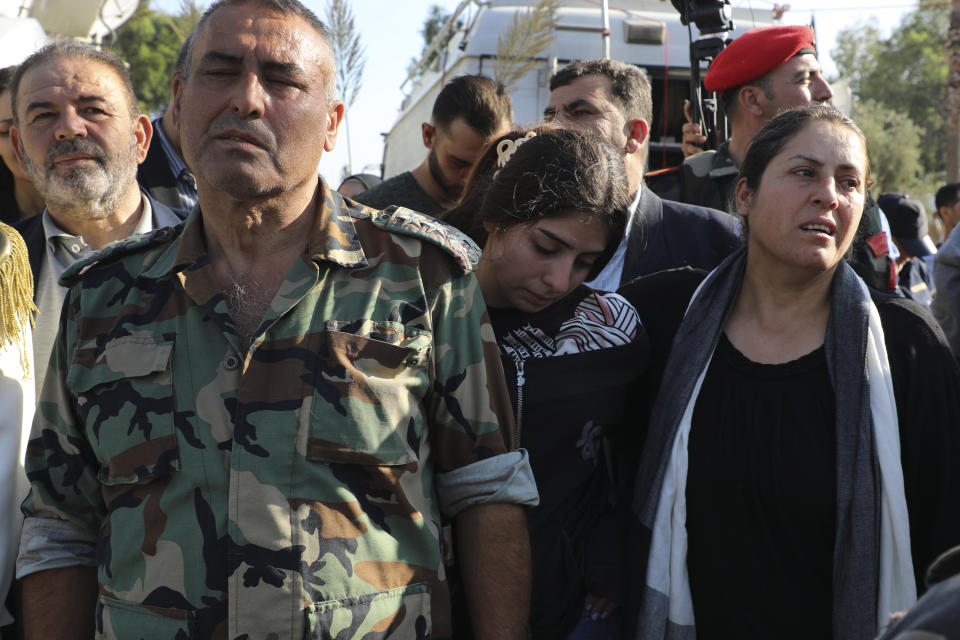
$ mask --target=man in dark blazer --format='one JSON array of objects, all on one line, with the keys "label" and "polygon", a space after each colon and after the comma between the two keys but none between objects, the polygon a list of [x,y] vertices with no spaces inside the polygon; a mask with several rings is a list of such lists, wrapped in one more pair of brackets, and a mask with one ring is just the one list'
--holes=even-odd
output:
[{"label": "man in dark blazer", "polygon": [[[187,211],[191,210],[197,201],[196,183],[194,177],[187,167],[182,156],[179,131],[173,112],[175,102],[171,99],[163,116],[152,121],[153,134],[145,160],[138,166],[137,179],[141,186],[156,200],[170,207]],[[191,35],[183,44],[176,60],[175,69],[171,82],[171,97],[175,94],[177,87],[181,81],[186,62],[186,57]]]},{"label": "man in dark blazer", "polygon": [[137,165],[143,161],[153,133],[149,119],[140,113],[127,68],[117,55],[77,43],[62,42],[49,45],[23,61],[11,86],[14,125],[9,132],[16,156],[47,204],[43,213],[20,222],[18,230],[26,241],[35,284],[35,300],[38,310],[33,334],[35,381],[40,390],[58,327],[65,291],[57,280],[67,267],[106,244],[161,227],[177,225],[184,213],[174,211],[142,192],[136,180]]},{"label": "man in dark blazer", "polygon": [[717,210],[662,200],[643,185],[652,110],[651,86],[644,73],[636,66],[616,61],[598,59],[572,63],[551,77],[549,104],[545,111],[545,119],[566,127],[601,136],[623,151],[627,173],[634,199],[625,235],[611,260],[598,277],[587,284],[601,290],[616,290],[620,285],[637,277],[665,269],[689,266],[711,270],[740,244],[739,223],[735,218]]}]

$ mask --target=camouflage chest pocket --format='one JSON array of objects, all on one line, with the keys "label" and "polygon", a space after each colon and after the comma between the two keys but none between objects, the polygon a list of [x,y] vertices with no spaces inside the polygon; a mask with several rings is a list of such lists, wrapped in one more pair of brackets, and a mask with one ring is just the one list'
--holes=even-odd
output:
[{"label": "camouflage chest pocket", "polygon": [[308,639],[313,640],[325,640],[331,638],[353,639],[358,638],[379,638],[386,639],[429,638],[432,634],[431,597],[427,584],[418,583],[369,595],[313,604],[307,611]]},{"label": "camouflage chest pocket", "polygon": [[151,606],[129,602],[101,594],[97,602],[95,618],[96,623],[94,640],[119,640],[127,638],[136,638],[140,640],[189,640],[196,637],[196,624],[193,614],[189,611]]},{"label": "camouflage chest pocket", "polygon": [[347,323],[338,323],[330,321],[323,335],[321,350],[322,367],[313,396],[307,452],[308,461],[370,465],[401,465],[415,460],[417,453],[410,444],[419,440],[423,428],[421,415],[422,401],[429,386],[429,367],[433,337],[429,331],[407,327],[399,323],[362,321]]},{"label": "camouflage chest pocket", "polygon": [[67,384],[76,396],[77,408],[100,464],[99,481],[106,486],[146,482],[167,475],[179,469],[179,455],[174,425],[175,401],[172,386],[171,359],[174,343],[151,336],[124,336],[110,340],[101,348],[77,349],[67,374]]}]

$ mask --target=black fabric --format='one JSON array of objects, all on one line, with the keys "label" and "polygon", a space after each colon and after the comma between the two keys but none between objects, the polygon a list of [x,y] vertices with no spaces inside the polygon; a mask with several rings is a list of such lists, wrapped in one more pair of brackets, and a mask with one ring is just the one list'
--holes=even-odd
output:
[{"label": "black fabric", "polygon": [[738,637],[767,638],[830,638],[832,622],[832,561],[835,533],[836,457],[835,402],[823,346],[796,361],[780,365],[755,364],[737,351],[724,334],[720,339],[696,402],[689,442],[689,470],[687,481],[688,566],[698,639],[728,638],[733,630]]},{"label": "black fabric", "polygon": [[156,131],[161,125],[161,119],[159,118],[152,122],[154,133],[144,161],[137,168],[137,180],[141,187],[146,191],[156,200],[171,208],[180,208],[179,188],[177,177],[171,171],[168,159]]},{"label": "black fabric", "polygon": [[631,399],[629,414],[636,417],[635,426],[615,435],[617,450],[628,460],[622,477],[627,476],[625,490],[632,490],[635,469],[646,435],[649,414],[658,393],[674,336],[684,315],[688,303],[700,282],[706,277],[707,271],[690,268],[679,268],[660,272],[636,279],[625,285],[618,290],[638,311],[649,338],[650,348],[649,364],[643,374],[643,381]]},{"label": "black fabric", "polygon": [[932,275],[923,260],[919,258],[912,258],[904,264],[898,275],[898,283],[900,292],[903,296],[920,304],[929,310],[933,301],[933,296],[931,292],[933,281]]},{"label": "black fabric", "polygon": [[6,602],[6,608],[15,618],[13,622],[8,625],[0,627],[0,640],[23,640],[24,636],[24,632],[22,610],[22,581],[14,577],[11,583]]},{"label": "black fabric", "polygon": [[444,207],[425,192],[417,182],[412,173],[408,171],[392,177],[358,195],[355,200],[360,203],[376,209],[382,210],[392,205],[402,206],[424,214],[436,217],[443,213]]},{"label": "black fabric", "polygon": [[[35,283],[39,282],[40,271],[46,252],[46,241],[42,222],[43,214],[38,214],[22,220],[13,226],[21,234],[26,246],[31,269]],[[154,228],[158,226],[157,217],[158,211],[168,211],[183,221],[189,213],[178,209],[173,209],[157,201],[151,195],[146,194],[151,204]],[[35,286],[34,297],[35,302],[39,287]]]},{"label": "black fabric", "polygon": [[648,188],[643,188],[628,241],[621,285],[641,276],[664,270],[685,267],[710,270],[714,268],[734,250],[740,246],[739,223],[735,217],[713,209],[663,200]]},{"label": "black fabric", "polygon": [[914,607],[902,618],[885,631],[879,640],[960,640],[960,574],[938,584],[922,597]]},{"label": "black fabric", "polygon": [[14,183],[13,175],[6,166],[3,160],[0,160],[0,222],[10,225],[12,225],[23,217],[15,198]]},{"label": "black fabric", "polygon": [[[960,370],[947,345],[944,335],[929,312],[910,300],[872,291],[884,332],[899,420],[901,457],[909,516],[913,559],[918,591],[922,593],[926,568],[940,553],[960,543],[960,510],[956,506],[960,492]],[[648,333],[651,345],[651,360],[642,385],[646,391],[657,388],[669,348],[693,291],[706,274],[690,270],[674,270],[641,278],[621,288],[620,293],[630,300],[643,300],[647,303],[637,307]],[[624,618],[631,623],[636,620],[630,609],[636,607],[644,577],[649,531],[634,521],[630,551],[631,576],[629,605]],[[637,431],[645,433],[650,404],[647,397],[638,400],[635,412],[642,424]],[[791,626],[798,616],[806,616],[807,612],[790,606],[785,618]],[[747,632],[731,630],[727,637],[756,637]],[[731,553],[719,545],[715,545],[715,553]],[[779,627],[774,637],[782,637],[784,627]],[[806,398],[807,388],[797,392]],[[789,513],[791,505],[784,505],[785,512]]]},{"label": "black fabric", "polygon": [[35,285],[34,290],[34,301],[36,301],[40,269],[46,252],[44,231],[42,221],[42,213],[24,219],[13,225],[23,239],[28,252],[28,257]]},{"label": "black fabric", "polygon": [[524,375],[520,410],[516,360],[501,347],[501,356],[513,404],[520,426],[520,444],[530,452],[530,461],[540,494],[540,504],[527,512],[533,557],[533,599],[531,613],[532,638],[566,638],[580,616],[586,592],[622,603],[625,589],[624,538],[628,520],[626,512],[615,500],[609,449],[605,436],[617,433],[627,425],[628,398],[635,393],[649,354],[649,345],[642,327],[634,341],[622,346],[580,353],[536,358],[538,336],[552,339],[562,323],[571,317],[579,303],[593,290],[583,286],[546,310],[534,314],[491,308],[490,315],[499,345],[508,334],[525,337],[530,353],[523,361]]}]

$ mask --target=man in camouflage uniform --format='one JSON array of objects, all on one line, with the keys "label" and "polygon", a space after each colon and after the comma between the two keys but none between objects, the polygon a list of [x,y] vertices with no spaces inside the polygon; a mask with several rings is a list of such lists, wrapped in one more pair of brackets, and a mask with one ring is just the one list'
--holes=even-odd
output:
[{"label": "man in camouflage uniform", "polygon": [[[680,166],[647,174],[646,184],[663,199],[714,208],[736,215],[735,191],[740,165],[753,138],[768,121],[785,109],[830,101],[833,96],[831,88],[821,74],[821,68],[816,56],[814,30],[808,26],[785,25],[752,29],[737,38],[717,56],[704,78],[705,89],[720,93],[719,102],[728,119],[731,135],[717,149],[689,155]],[[880,209],[869,192],[864,213],[847,261],[867,283],[875,288],[891,292],[896,290],[896,273],[890,258],[887,237],[882,228]],[[698,126],[688,123],[684,128],[684,149],[693,148],[692,141],[702,141]]]},{"label": "man in camouflage uniform", "polygon": [[197,28],[175,109],[186,159],[197,175],[199,203],[185,224],[115,246],[77,265],[63,276],[69,292],[48,383],[41,398],[27,455],[31,493],[24,505],[27,525],[17,566],[24,579],[28,638],[160,638],[441,638],[450,636],[449,598],[442,560],[442,520],[454,518],[463,578],[478,637],[523,638],[529,599],[529,549],[521,504],[536,503],[536,492],[524,452],[506,452],[500,426],[510,428],[511,414],[493,336],[473,270],[479,253],[468,240],[439,223],[402,209],[383,212],[346,204],[315,175],[321,153],[333,149],[344,104],[333,99],[332,58],[324,26],[296,0],[222,0],[209,8]]}]

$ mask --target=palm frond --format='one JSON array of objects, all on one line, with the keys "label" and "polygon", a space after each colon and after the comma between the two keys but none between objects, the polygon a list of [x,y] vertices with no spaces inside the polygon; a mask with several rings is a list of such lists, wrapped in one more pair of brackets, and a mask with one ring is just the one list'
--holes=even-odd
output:
[{"label": "palm frond", "polygon": [[535,6],[523,11],[518,11],[514,14],[510,27],[498,36],[498,40],[494,65],[494,78],[506,88],[510,87],[538,64],[536,58],[542,55],[550,46],[555,38],[554,29],[556,22],[556,13],[563,0],[540,0]]},{"label": "palm frond", "polygon": [[361,44],[358,30],[348,0],[329,0],[326,13],[326,21],[330,34],[330,41],[334,56],[336,80],[339,91],[346,106],[351,106],[356,99],[362,84],[362,77],[366,62],[365,49]]}]

